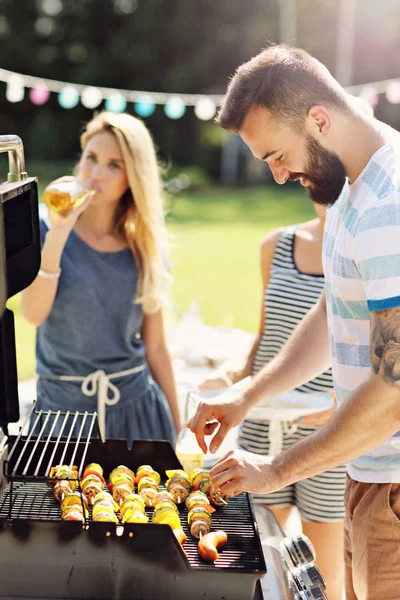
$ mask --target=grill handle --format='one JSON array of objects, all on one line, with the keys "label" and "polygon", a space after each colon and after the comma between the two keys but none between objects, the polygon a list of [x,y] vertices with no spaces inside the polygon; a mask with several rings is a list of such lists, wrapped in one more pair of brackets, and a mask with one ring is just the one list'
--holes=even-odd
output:
[{"label": "grill handle", "polygon": [[7,177],[8,183],[27,180],[28,175],[25,169],[25,162],[23,144],[21,138],[16,135],[2,135],[0,138],[0,153],[8,152],[9,162],[9,172]]}]

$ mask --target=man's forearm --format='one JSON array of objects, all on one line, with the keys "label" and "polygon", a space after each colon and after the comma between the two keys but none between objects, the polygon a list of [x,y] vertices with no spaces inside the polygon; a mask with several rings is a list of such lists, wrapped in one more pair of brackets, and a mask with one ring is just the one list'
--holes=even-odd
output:
[{"label": "man's forearm", "polygon": [[377,447],[400,429],[400,394],[399,389],[386,383],[378,376],[372,375],[368,381],[357,388],[355,392],[346,400],[330,420],[309,437],[295,444],[286,451],[275,457],[273,463],[281,488],[299,480],[307,478],[353,460]]},{"label": "man's forearm", "polygon": [[279,395],[295,388],[311,380],[330,367],[331,363],[325,301],[320,300],[307,314],[294,331],[289,339],[275,358],[270,362],[258,373],[245,393],[245,400],[249,407],[254,406],[259,401]]}]

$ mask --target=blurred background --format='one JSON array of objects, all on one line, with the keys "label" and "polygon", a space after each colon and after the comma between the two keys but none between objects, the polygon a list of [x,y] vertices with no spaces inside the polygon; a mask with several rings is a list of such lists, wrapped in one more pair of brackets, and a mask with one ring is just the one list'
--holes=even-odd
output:
[{"label": "blurred background", "polygon": [[[173,283],[169,322],[177,323],[186,312],[214,327],[235,327],[254,334],[258,326],[262,290],[259,274],[259,245],[264,235],[272,228],[313,217],[312,203],[296,183],[280,188],[273,183],[267,166],[255,161],[239,137],[227,134],[212,122],[228,79],[239,64],[249,59],[270,41],[290,43],[302,47],[320,59],[352,94],[363,96],[374,108],[376,117],[399,129],[400,125],[400,0],[227,0],[0,0],[0,134],[18,134],[24,142],[28,174],[38,176],[41,191],[51,179],[70,173],[79,155],[79,134],[96,109],[130,112],[144,120],[153,134],[164,170],[168,227],[173,236],[172,263]],[[34,329],[21,320],[18,297],[9,301],[16,315],[19,379],[30,378],[34,372]],[[5,180],[7,167],[4,155],[0,163]]]}]

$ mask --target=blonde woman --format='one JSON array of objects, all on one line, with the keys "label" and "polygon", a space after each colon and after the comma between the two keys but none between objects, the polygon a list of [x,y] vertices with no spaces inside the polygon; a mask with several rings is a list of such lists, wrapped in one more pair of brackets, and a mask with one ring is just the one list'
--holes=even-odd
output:
[{"label": "blonde woman", "polygon": [[22,308],[25,318],[37,327],[37,408],[43,410],[98,411],[100,431],[108,437],[127,439],[130,444],[134,439],[166,439],[173,442],[180,423],[172,368],[163,333],[162,296],[168,274],[166,266],[166,237],[159,171],[152,139],[144,124],[130,115],[101,112],[90,121],[81,137],[82,154],[75,171],[76,178],[83,187],[92,191],[84,203],[65,216],[49,209],[47,221],[41,220],[42,252],[41,270],[32,285],[23,293]]}]

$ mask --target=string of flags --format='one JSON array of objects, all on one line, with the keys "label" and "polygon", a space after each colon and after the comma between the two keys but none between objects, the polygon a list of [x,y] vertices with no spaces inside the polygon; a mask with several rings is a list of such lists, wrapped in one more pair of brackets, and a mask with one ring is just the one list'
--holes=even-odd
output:
[{"label": "string of flags", "polygon": [[191,94],[179,94],[159,92],[149,92],[84,85],[36,77],[15,72],[0,68],[0,81],[6,83],[6,97],[9,102],[15,103],[23,100],[27,89],[30,101],[36,105],[43,105],[49,100],[51,93],[57,93],[59,105],[65,109],[72,109],[80,103],[87,108],[95,110],[103,101],[106,109],[117,113],[125,111],[129,103],[133,103],[135,112],[142,118],[150,117],[156,109],[156,105],[163,105],[165,115],[171,119],[179,119],[185,114],[187,107],[192,106],[195,114],[198,118],[205,121],[210,120],[214,117],[218,106],[221,102],[223,96],[219,95]]},{"label": "string of flags", "polygon": [[[204,121],[210,120],[215,116],[217,108],[222,102],[223,95],[186,94],[138,91],[85,85],[48,79],[23,74],[0,68],[0,81],[6,83],[6,99],[12,103],[21,102],[25,97],[26,90],[28,90],[28,97],[33,104],[39,106],[43,105],[49,100],[51,93],[57,94],[59,105],[65,109],[72,109],[80,103],[88,109],[95,109],[103,102],[106,109],[117,113],[125,111],[129,103],[133,103],[134,110],[138,116],[145,118],[153,115],[157,105],[162,105],[165,115],[171,119],[179,119],[185,114],[187,107],[193,107],[197,118]],[[387,101],[393,104],[400,104],[400,78],[395,78],[362,85],[351,86],[346,88],[348,92],[363,97],[373,108],[379,103],[379,94],[385,94]]]}]

